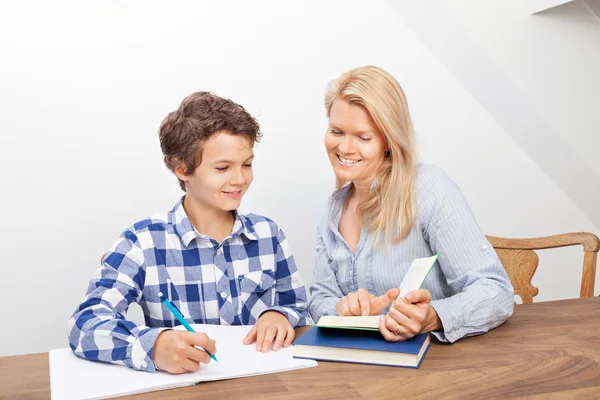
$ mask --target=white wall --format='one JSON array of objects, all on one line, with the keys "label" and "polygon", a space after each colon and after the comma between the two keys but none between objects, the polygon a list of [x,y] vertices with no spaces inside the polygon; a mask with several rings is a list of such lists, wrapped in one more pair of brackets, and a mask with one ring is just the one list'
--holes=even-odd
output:
[{"label": "white wall", "polygon": [[532,99],[542,117],[560,134],[586,163],[600,176],[600,158],[597,153],[600,143],[600,114],[598,110],[600,99],[600,18],[581,0],[573,1],[530,16],[527,11],[527,1],[517,0],[488,0],[484,2],[473,0],[443,0],[447,7],[472,37],[523,92]]},{"label": "white wall", "polygon": [[[473,40],[510,83],[513,99],[505,108],[515,108],[511,113],[523,112],[537,122],[528,126],[524,132],[504,126],[518,142],[529,140],[530,146],[524,145],[528,153],[580,208],[596,226],[600,228],[600,214],[597,204],[600,194],[600,160],[597,156],[597,150],[600,145],[600,115],[597,111],[600,96],[600,19],[589,5],[600,4],[597,0],[575,0],[530,16],[529,7],[536,2],[513,0],[493,0],[482,2],[471,0],[443,0],[439,3],[446,12],[445,21],[454,20]],[[528,109],[523,111],[523,104],[528,104]],[[570,162],[556,163],[567,158]]]},{"label": "white wall", "polygon": [[[201,89],[232,98],[257,115],[265,137],[256,150],[255,182],[244,200],[242,210],[263,213],[278,222],[288,236],[307,286],[311,282],[316,214],[333,186],[333,176],[321,144],[326,124],[321,98],[327,82],[349,68],[367,64],[379,65],[395,75],[406,90],[417,131],[421,160],[441,165],[460,184],[485,232],[496,235],[531,236],[576,230],[594,230],[593,225],[394,14],[388,3],[351,1],[286,3],[273,1],[238,2],[235,6],[210,2],[107,2],[43,2],[2,5],[0,9],[0,172],[2,189],[0,208],[5,213],[0,242],[2,265],[1,294],[19,309],[5,305],[0,332],[0,356],[41,351],[67,346],[66,321],[83,297],[89,277],[99,265],[99,258],[125,227],[154,212],[169,209],[181,195],[176,181],[162,164],[157,135],[158,123],[190,92]],[[538,274],[542,299],[578,296],[578,276],[558,277],[561,259],[547,258],[550,265]]]}]

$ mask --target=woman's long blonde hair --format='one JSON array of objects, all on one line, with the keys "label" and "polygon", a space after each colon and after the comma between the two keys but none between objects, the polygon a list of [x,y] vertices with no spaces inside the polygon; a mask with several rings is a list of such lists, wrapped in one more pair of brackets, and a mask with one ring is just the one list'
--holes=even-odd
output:
[{"label": "woman's long blonde hair", "polygon": [[[358,204],[357,213],[362,219],[368,232],[375,233],[377,242],[382,235],[386,243],[398,243],[406,238],[414,226],[416,215],[414,196],[414,183],[416,171],[416,158],[414,133],[405,94],[397,81],[388,73],[380,68],[372,66],[364,66],[347,72],[329,83],[325,95],[325,104],[328,118],[334,100],[339,98],[364,108],[369,114],[387,142],[389,148],[375,181],[373,190]],[[339,189],[348,183],[337,178],[335,187]]]}]

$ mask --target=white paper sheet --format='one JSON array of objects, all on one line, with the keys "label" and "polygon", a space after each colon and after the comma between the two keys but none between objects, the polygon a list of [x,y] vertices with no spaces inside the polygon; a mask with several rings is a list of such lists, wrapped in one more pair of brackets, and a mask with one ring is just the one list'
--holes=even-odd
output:
[{"label": "white paper sheet", "polygon": [[204,332],[217,341],[217,351],[216,356],[219,361],[201,365],[197,372],[179,375],[174,375],[164,372],[149,373],[133,370],[127,367],[100,362],[94,362],[82,359],[74,355],[70,349],[58,349],[50,351],[50,372],[51,396],[53,400],[82,399],[101,399],[192,385],[201,382],[243,377],[311,367],[318,365],[315,361],[309,360],[293,359],[293,347],[283,348],[276,352],[263,353],[256,351],[255,344],[246,346],[241,343],[251,326],[192,325],[197,332]]}]

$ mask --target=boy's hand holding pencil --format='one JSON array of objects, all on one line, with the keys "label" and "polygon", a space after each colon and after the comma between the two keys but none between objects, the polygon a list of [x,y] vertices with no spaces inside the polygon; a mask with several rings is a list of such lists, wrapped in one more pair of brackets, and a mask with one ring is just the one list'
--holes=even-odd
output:
[{"label": "boy's hand holding pencil", "polygon": [[153,354],[153,358],[156,364],[159,369],[174,374],[198,371],[200,363],[209,363],[212,357],[206,352],[194,346],[199,346],[212,354],[216,354],[216,342],[203,333],[195,333],[187,331],[173,330],[165,330],[159,334],[155,343]]},{"label": "boy's hand holding pencil", "polygon": [[193,329],[187,322],[177,307],[159,291],[158,295],[166,306],[173,314],[176,318],[188,331],[167,330],[160,333],[156,340],[153,351],[153,358],[157,367],[162,370],[176,374],[197,371],[200,363],[209,363],[211,359],[218,362],[214,355],[216,352],[216,341],[210,338],[205,333],[196,333]]}]

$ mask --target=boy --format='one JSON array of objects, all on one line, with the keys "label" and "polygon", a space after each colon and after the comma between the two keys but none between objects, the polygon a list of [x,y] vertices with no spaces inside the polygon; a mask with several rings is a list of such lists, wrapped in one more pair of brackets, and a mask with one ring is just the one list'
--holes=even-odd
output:
[{"label": "boy", "polygon": [[[207,92],[196,92],[184,99],[179,108],[168,115],[161,124],[159,136],[165,164],[176,175],[185,194],[170,212],[157,214],[126,229],[103,259],[103,265],[91,279],[86,297],[69,322],[70,345],[75,354],[84,358],[122,364],[138,370],[151,371],[158,369],[174,373],[196,371],[200,364],[210,362],[209,355],[195,345],[215,354],[215,341],[204,334],[169,329],[179,323],[157,295],[160,291],[178,307],[188,322],[230,325],[255,324],[244,340],[245,345],[256,341],[256,350],[266,352],[289,346],[294,338],[294,327],[310,324],[305,290],[284,234],[273,221],[255,214],[241,215],[236,211],[253,178],[252,167],[254,145],[261,137],[257,121],[240,105]],[[138,326],[124,317],[131,302],[140,303],[145,315],[145,326]]]}]

